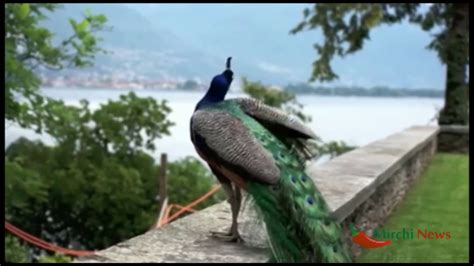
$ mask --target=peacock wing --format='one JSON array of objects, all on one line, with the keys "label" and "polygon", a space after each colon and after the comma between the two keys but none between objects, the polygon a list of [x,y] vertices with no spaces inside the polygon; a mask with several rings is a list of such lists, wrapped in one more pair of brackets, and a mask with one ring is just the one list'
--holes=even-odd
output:
[{"label": "peacock wing", "polygon": [[318,138],[314,132],[295,117],[291,116],[284,112],[276,108],[269,106],[258,100],[250,98],[238,98],[232,100],[237,102],[245,113],[257,120],[270,130],[270,131],[283,133],[289,137],[309,139],[308,138],[314,139]]},{"label": "peacock wing", "polygon": [[198,110],[193,115],[191,119],[191,129],[194,135],[194,143],[198,151],[210,165],[219,167],[222,172],[230,172],[242,178],[247,178],[268,184],[276,184],[280,177],[280,171],[271,153],[264,148],[255,138],[251,132],[245,126],[240,119],[223,111],[209,110]]}]

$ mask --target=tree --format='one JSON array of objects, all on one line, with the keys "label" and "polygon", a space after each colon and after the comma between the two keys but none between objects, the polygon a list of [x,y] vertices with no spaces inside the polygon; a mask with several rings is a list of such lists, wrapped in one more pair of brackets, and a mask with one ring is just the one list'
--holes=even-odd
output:
[{"label": "tree", "polygon": [[445,95],[445,105],[439,116],[439,124],[467,124],[468,120],[466,68],[469,63],[469,3],[435,3],[430,6],[427,12],[422,12],[421,4],[417,3],[389,4],[315,4],[312,9],[306,8],[303,12],[304,19],[290,33],[295,34],[305,29],[321,29],[324,36],[324,43],[313,45],[320,56],[313,64],[313,71],[310,80],[315,81],[327,82],[338,78],[331,68],[331,61],[335,55],[343,57],[361,50],[365,41],[369,39],[370,30],[379,25],[385,24],[390,25],[400,22],[407,18],[409,22],[419,25],[425,31],[431,32],[436,26],[441,28],[440,32],[433,34],[433,41],[426,47],[436,51],[441,62],[447,66]]},{"label": "tree", "polygon": [[[21,138],[7,148],[5,162],[5,217],[29,232],[46,240],[64,246],[72,245],[81,248],[101,248],[143,231],[150,226],[156,212],[154,198],[156,192],[154,160],[141,150],[154,150],[154,139],[169,133],[168,128],[173,124],[165,118],[170,111],[165,101],[160,103],[151,98],[139,98],[133,93],[123,96],[117,101],[111,101],[94,112],[90,112],[87,101],[81,101],[81,107],[67,106],[63,102],[40,95],[39,88],[41,81],[37,74],[39,67],[58,70],[68,67],[83,67],[91,65],[95,54],[102,51],[98,46],[99,39],[93,34],[105,28],[106,17],[102,15],[94,16],[87,10],[83,22],[69,21],[74,31],[73,35],[54,46],[52,41],[53,33],[37,24],[46,17],[45,13],[53,11],[60,6],[52,4],[5,4],[5,119],[20,126],[49,134],[56,141],[56,145],[51,147]],[[17,242],[6,240],[6,251],[14,261],[24,260],[19,255]],[[38,255],[40,250],[31,247],[29,250]]]},{"label": "tree", "polygon": [[69,256],[61,254],[55,254],[51,256],[43,256],[39,258],[38,262],[41,263],[68,263],[72,262],[72,258]]},{"label": "tree", "polygon": [[173,125],[166,117],[170,110],[165,101],[160,103],[152,98],[139,98],[132,92],[116,101],[110,101],[93,112],[89,110],[87,101],[82,101],[80,107],[64,106],[54,101],[47,102],[53,106],[46,108],[55,112],[56,116],[45,115],[44,120],[48,133],[55,139],[57,145],[50,147],[38,141],[34,142],[21,138],[7,147],[5,168],[6,180],[6,198],[5,211],[7,218],[27,231],[46,240],[65,246],[75,244],[76,248],[97,249],[103,248],[146,231],[153,222],[158,207],[154,200],[157,190],[155,161],[145,150],[154,151],[154,141],[163,135],[169,135],[169,127]]},{"label": "tree", "polygon": [[[165,117],[169,110],[164,102],[158,104],[151,98],[140,99],[132,93],[115,101],[110,101],[91,113],[85,100],[77,109],[62,110],[63,115],[57,125],[47,126],[55,131],[49,132],[59,144],[52,147],[44,145],[39,141],[31,141],[21,137],[6,149],[5,173],[6,177],[5,206],[5,213],[8,220],[34,235],[53,243],[67,247],[71,245],[77,249],[102,249],[147,231],[156,219],[158,205],[154,199],[158,191],[156,178],[159,168],[152,157],[142,150],[154,150],[153,141],[163,134],[169,134],[168,128],[172,125]],[[215,181],[211,173],[198,160],[190,158],[168,163],[169,189],[170,202],[185,205],[209,190]],[[222,191],[194,208],[200,209],[224,199]],[[148,131],[158,132],[142,136],[138,133]],[[32,248],[34,254],[39,254],[39,250]],[[52,258],[43,258],[43,262]]]},{"label": "tree", "polygon": [[180,85],[179,88],[185,90],[197,90],[195,89],[199,88],[199,83],[194,80],[187,80],[187,81]]},{"label": "tree", "polygon": [[[167,175],[169,176],[168,181],[168,186],[169,204],[178,204],[184,206],[201,196],[210,190],[210,189],[216,182],[214,175],[197,159],[190,156],[181,159],[168,164]],[[194,209],[203,209],[226,199],[223,189],[219,191],[208,199],[194,207]]]},{"label": "tree", "polygon": [[15,263],[24,263],[28,262],[28,256],[29,256],[27,248],[21,244],[19,240],[15,237],[8,234],[6,234],[5,237],[5,260],[6,262]]},{"label": "tree", "polygon": [[[35,128],[38,133],[42,131],[44,121],[43,117],[47,109],[43,107],[50,99],[40,95],[38,91],[41,81],[35,71],[40,67],[59,69],[70,66],[81,67],[89,65],[95,53],[102,51],[97,45],[99,39],[92,34],[103,29],[106,19],[103,15],[96,16],[87,11],[83,21],[79,22],[73,20],[69,21],[74,30],[74,34],[57,46],[52,44],[53,35],[48,29],[38,26],[38,22],[46,18],[44,12],[53,12],[60,5],[50,4],[25,4],[5,4],[5,119],[12,123],[17,123],[24,128]],[[5,215],[7,219],[12,219],[12,208],[24,208],[22,212],[32,214],[35,208],[28,205],[33,198],[38,202],[45,202],[47,194],[44,184],[40,183],[34,173],[21,167],[15,162],[10,163],[6,162],[5,167],[7,176],[6,181],[6,192],[12,188],[18,188],[14,192],[6,193]],[[18,248],[17,242],[9,236],[6,240],[6,253],[9,260],[19,262],[30,258],[16,256]],[[7,174],[9,170],[13,176]],[[14,178],[15,174],[19,178]]]},{"label": "tree", "polygon": [[[6,117],[8,121],[49,134],[56,144],[48,147],[41,142],[20,138],[7,148],[5,160],[5,218],[32,234],[57,245],[78,249],[101,249],[147,231],[156,219],[157,205],[155,198],[158,190],[156,182],[157,165],[147,151],[155,151],[155,140],[169,134],[169,128],[174,124],[166,118],[171,111],[166,101],[157,101],[151,97],[141,98],[132,93],[121,95],[119,99],[102,104],[97,110],[91,111],[87,101],[81,100],[79,106],[68,106],[61,101],[42,96],[39,91],[41,81],[37,75],[37,66],[60,70],[67,66],[83,67],[91,64],[94,54],[102,50],[96,45],[98,40],[92,33],[102,29],[106,20],[104,16],[92,16],[88,11],[83,22],[69,21],[76,33],[56,47],[51,42],[52,32],[38,26],[38,21],[45,18],[43,12],[52,11],[58,6],[50,4],[6,4]],[[211,174],[199,161],[188,159],[170,163],[169,175],[171,184],[170,199],[183,205],[211,188],[212,183]],[[22,245],[9,235],[6,239],[6,254],[11,262],[31,261],[31,257],[40,262],[62,262],[70,260],[67,256],[54,255],[37,257],[44,252],[35,247]],[[196,208],[209,205],[223,197],[221,192]],[[191,181],[193,186],[183,184]]]},{"label": "tree", "polygon": [[42,82],[35,71],[40,67],[58,70],[68,67],[85,67],[91,65],[95,54],[104,51],[98,45],[100,39],[93,34],[105,29],[106,17],[102,15],[93,15],[89,10],[85,13],[84,18],[80,23],[70,18],[69,22],[74,30],[74,34],[57,45],[53,45],[53,33],[37,24],[46,18],[45,13],[52,12],[61,6],[54,4],[25,4],[5,4],[5,119],[26,128],[33,128],[41,133],[43,126],[43,116],[47,110],[45,106],[50,99],[39,94],[38,89]]},{"label": "tree", "polygon": [[302,104],[297,101],[293,93],[264,85],[259,82],[250,81],[246,78],[242,78],[242,84],[244,92],[248,94],[252,97],[259,100],[268,105],[274,107],[283,109],[288,113],[296,116],[305,122],[311,122],[311,116],[303,114],[301,109],[303,108]]}]

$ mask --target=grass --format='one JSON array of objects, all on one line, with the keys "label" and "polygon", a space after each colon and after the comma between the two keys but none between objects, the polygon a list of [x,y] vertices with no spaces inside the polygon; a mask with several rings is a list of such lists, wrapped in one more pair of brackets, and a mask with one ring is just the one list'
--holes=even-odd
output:
[{"label": "grass", "polygon": [[[364,250],[356,262],[468,262],[469,240],[469,212],[468,207],[469,201],[468,194],[469,186],[468,181],[469,177],[469,159],[468,155],[437,153],[424,174],[416,182],[403,201],[392,214],[386,224],[380,230],[399,232],[403,229],[409,230],[413,229],[413,239],[392,239],[392,244],[378,249]],[[451,239],[425,239],[418,233],[418,229],[441,233],[450,231]]]}]

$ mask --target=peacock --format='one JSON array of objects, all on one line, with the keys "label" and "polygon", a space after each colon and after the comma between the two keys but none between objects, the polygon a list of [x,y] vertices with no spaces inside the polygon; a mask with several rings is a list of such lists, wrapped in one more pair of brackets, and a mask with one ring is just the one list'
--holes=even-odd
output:
[{"label": "peacock", "polygon": [[206,94],[197,104],[190,122],[191,140],[197,152],[208,164],[212,172],[221,184],[227,196],[231,207],[232,223],[229,232],[211,232],[213,236],[225,241],[239,242],[243,241],[239,234],[237,220],[242,200],[242,190],[246,191],[252,199],[261,218],[264,222],[272,255],[269,261],[276,262],[352,262],[352,257],[344,240],[342,228],[331,216],[327,204],[312,180],[305,172],[305,161],[312,156],[307,144],[309,140],[317,138],[313,131],[297,119],[275,108],[268,106],[257,100],[249,98],[224,99],[234,78],[231,68],[231,56],[226,60],[226,68],[223,73],[214,77]]}]

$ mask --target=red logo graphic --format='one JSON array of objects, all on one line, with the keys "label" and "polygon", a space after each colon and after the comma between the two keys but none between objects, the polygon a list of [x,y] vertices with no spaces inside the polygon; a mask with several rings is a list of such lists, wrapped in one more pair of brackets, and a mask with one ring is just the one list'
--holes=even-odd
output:
[{"label": "red logo graphic", "polygon": [[354,225],[350,224],[349,226],[352,234],[352,241],[357,244],[364,248],[368,249],[371,248],[378,248],[386,246],[391,244],[392,242],[391,240],[381,241],[375,240],[366,235],[365,232],[361,232],[357,231]]}]

